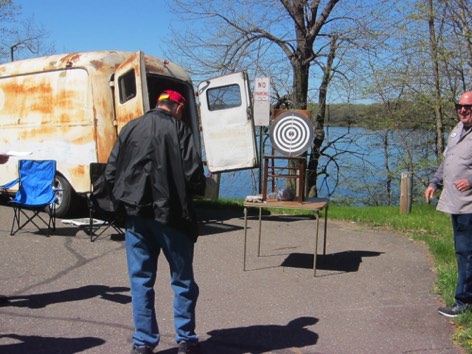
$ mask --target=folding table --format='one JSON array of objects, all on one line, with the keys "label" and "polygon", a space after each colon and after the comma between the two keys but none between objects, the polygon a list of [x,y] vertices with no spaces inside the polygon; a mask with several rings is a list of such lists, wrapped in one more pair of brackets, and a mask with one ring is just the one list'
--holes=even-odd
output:
[{"label": "folding table", "polygon": [[260,256],[261,244],[262,220],[262,209],[288,209],[313,212],[316,218],[316,223],[315,242],[314,253],[313,272],[316,277],[316,265],[318,249],[319,227],[321,214],[323,214],[324,220],[323,245],[323,256],[326,252],[327,226],[328,208],[329,200],[324,198],[316,198],[312,199],[308,199],[304,202],[292,201],[274,201],[268,200],[261,202],[245,201],[244,204],[244,272],[246,269],[247,247],[247,212],[249,208],[254,208],[259,209],[258,246],[258,256]]}]

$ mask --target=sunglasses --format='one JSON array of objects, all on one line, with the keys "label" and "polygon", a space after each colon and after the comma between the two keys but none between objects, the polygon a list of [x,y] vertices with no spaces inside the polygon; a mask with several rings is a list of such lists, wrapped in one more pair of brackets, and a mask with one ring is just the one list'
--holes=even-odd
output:
[{"label": "sunglasses", "polygon": [[456,103],[455,105],[455,109],[457,110],[461,110],[463,108],[467,110],[471,110],[472,108],[472,104],[460,104]]}]

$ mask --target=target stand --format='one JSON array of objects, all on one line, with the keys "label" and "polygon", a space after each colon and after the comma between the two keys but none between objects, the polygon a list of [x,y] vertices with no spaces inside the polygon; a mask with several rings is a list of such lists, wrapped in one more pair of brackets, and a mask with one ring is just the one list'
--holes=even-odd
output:
[{"label": "target stand", "polygon": [[270,138],[273,149],[285,156],[299,156],[306,152],[313,142],[313,138],[314,134],[312,122],[308,117],[296,111],[287,111],[277,116],[271,123],[270,128]]},{"label": "target stand", "polygon": [[[285,111],[273,120],[270,127],[270,137],[273,150],[281,155],[264,155],[264,169],[262,199],[267,200],[268,180],[272,178],[272,192],[275,192],[275,182],[278,178],[295,179],[296,191],[296,198],[300,203],[304,201],[305,183],[306,158],[299,155],[304,154],[312,144],[314,135],[312,121],[306,116],[296,111]],[[283,166],[283,160],[287,160],[287,166]]]},{"label": "target stand", "polygon": [[[304,202],[305,179],[306,161],[305,157],[291,156],[290,157],[270,155],[264,155],[264,171],[262,201],[267,200],[268,180],[272,179],[272,192],[275,192],[275,180],[279,178],[290,179],[294,179],[296,185],[295,198],[300,203]],[[282,166],[276,162],[282,160],[287,160],[287,166]],[[290,167],[289,161],[292,161],[294,167]]]}]

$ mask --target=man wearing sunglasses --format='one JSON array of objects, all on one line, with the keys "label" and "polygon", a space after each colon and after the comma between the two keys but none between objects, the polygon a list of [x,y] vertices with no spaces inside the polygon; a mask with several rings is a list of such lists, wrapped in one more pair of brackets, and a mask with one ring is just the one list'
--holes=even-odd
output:
[{"label": "man wearing sunglasses", "polygon": [[450,214],[452,223],[456,256],[458,268],[458,275],[455,294],[455,303],[449,307],[442,307],[438,308],[439,313],[448,317],[455,317],[467,310],[472,310],[472,188],[472,91],[463,93],[455,107],[459,122],[449,135],[446,149],[443,160],[425,191],[425,199],[430,202],[438,188],[443,188],[437,206],[437,210]]}]

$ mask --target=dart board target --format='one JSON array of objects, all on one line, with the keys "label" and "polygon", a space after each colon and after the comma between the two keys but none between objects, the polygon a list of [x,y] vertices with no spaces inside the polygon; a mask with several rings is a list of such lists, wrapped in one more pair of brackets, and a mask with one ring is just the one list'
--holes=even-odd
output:
[{"label": "dart board target", "polygon": [[271,124],[270,129],[270,136],[272,147],[280,153],[287,156],[297,156],[303,154],[311,145],[313,141],[313,126],[311,120],[298,112],[290,111],[282,114],[275,118]]}]

